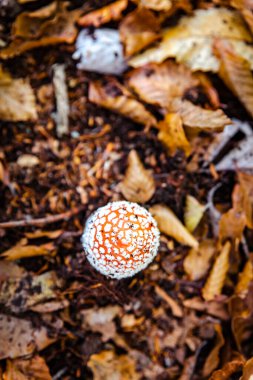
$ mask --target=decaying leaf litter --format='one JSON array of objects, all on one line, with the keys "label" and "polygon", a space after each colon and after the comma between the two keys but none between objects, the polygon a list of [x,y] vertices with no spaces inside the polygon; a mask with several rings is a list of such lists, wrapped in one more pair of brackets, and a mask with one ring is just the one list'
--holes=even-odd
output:
[{"label": "decaying leaf litter", "polygon": [[[25,0],[9,1],[1,3],[0,56],[2,60],[0,74],[1,151],[0,156],[1,213],[0,312],[0,378],[5,379],[114,379],[250,380],[253,375],[253,358],[252,333],[253,321],[252,296],[253,156],[252,152],[253,62],[252,28],[253,6],[250,0],[205,1],[139,0],[95,1],[81,2]],[[94,210],[108,202],[124,199],[142,204],[156,217],[161,232],[159,254],[149,267],[134,277],[120,281],[110,280],[98,273],[87,263],[80,240],[86,219]]]}]

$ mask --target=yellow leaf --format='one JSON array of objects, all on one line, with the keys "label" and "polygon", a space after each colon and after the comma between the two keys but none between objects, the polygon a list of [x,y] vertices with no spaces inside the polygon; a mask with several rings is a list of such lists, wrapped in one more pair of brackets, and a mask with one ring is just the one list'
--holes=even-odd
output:
[{"label": "yellow leaf", "polygon": [[171,113],[166,115],[164,120],[158,123],[159,132],[158,135],[158,139],[167,146],[171,155],[174,155],[178,149],[183,150],[187,156],[190,154],[191,150],[190,144],[186,137],[183,127],[181,117],[175,113]]},{"label": "yellow leaf", "polygon": [[123,195],[128,201],[140,203],[144,203],[151,199],[155,191],[155,184],[154,179],[150,171],[146,170],[141,161],[136,151],[132,149],[128,157],[128,166],[124,180],[120,184],[119,188]]},{"label": "yellow leaf", "polygon": [[235,293],[242,296],[242,295],[246,295],[249,289],[250,282],[253,280],[253,266],[251,261],[249,260],[248,260],[244,267],[242,272],[239,275],[239,279],[236,286],[235,291]]},{"label": "yellow leaf", "polygon": [[219,68],[219,60],[213,53],[213,42],[216,37],[224,39],[229,39],[236,53],[248,61],[253,70],[253,47],[247,43],[252,43],[252,37],[244,23],[243,19],[237,11],[231,10],[224,8],[212,8],[205,10],[196,10],[192,16],[186,16],[181,18],[178,25],[165,29],[162,34],[162,40],[158,45],[131,59],[129,63],[134,67],[139,67],[150,62],[161,62],[170,57],[174,57],[179,62],[185,63],[194,71],[200,70],[217,72]]},{"label": "yellow leaf", "polygon": [[158,224],[160,231],[172,237],[179,242],[185,245],[193,247],[198,247],[198,242],[188,231],[181,222],[176,216],[168,207],[163,205],[157,204],[150,208],[150,212],[152,213]]},{"label": "yellow leaf", "polygon": [[152,11],[144,8],[138,8],[127,15],[123,20],[120,25],[119,29],[121,41],[124,46],[126,56],[130,56],[138,52],[148,45],[154,41],[159,38],[160,23],[157,18]]},{"label": "yellow leaf", "polygon": [[186,204],[184,216],[184,221],[187,229],[191,232],[193,232],[196,228],[201,220],[204,214],[206,207],[198,202],[198,200],[192,196],[188,195],[186,197]]},{"label": "yellow leaf", "polygon": [[253,175],[250,173],[243,172],[239,172],[238,175],[239,181],[243,199],[242,198],[243,205],[243,209],[245,213],[246,217],[246,223],[248,227],[249,228],[253,229]]},{"label": "yellow leaf", "polygon": [[195,105],[188,101],[177,98],[172,101],[169,108],[170,111],[178,113],[181,117],[183,121],[184,126],[188,128],[187,130],[192,131],[196,130],[199,131],[203,130],[211,132],[216,131],[220,131],[227,125],[232,124],[231,120],[227,117],[221,109],[215,110],[207,110]]},{"label": "yellow leaf", "polygon": [[214,255],[216,251],[216,247],[214,241],[210,239],[202,241],[198,248],[192,248],[184,260],[183,266],[185,271],[189,275],[190,280],[195,281],[203,278],[206,274],[210,266],[210,261]]},{"label": "yellow leaf", "polygon": [[200,82],[196,75],[192,74],[190,70],[183,65],[179,65],[172,61],[166,61],[165,63],[159,64],[152,63],[131,71],[128,75],[128,84],[140,97],[144,101],[164,108],[168,107],[171,100],[176,97],[183,97],[187,90],[200,84]]},{"label": "yellow leaf", "polygon": [[216,296],[220,295],[224,284],[229,267],[229,258],[231,246],[231,242],[226,242],[217,258],[216,259],[211,270],[211,271],[202,291],[203,298],[208,301],[215,299]]},{"label": "yellow leaf", "polygon": [[221,40],[217,40],[215,44],[215,50],[221,62],[219,71],[218,73],[227,86],[239,99],[245,107],[251,116],[253,116],[253,76],[251,72],[251,68],[249,63],[243,58],[237,55],[233,49],[230,43]]},{"label": "yellow leaf", "polygon": [[133,120],[136,122],[146,125],[156,125],[156,121],[154,117],[151,113],[147,111],[145,107],[132,96],[127,89],[123,86],[114,78],[107,78],[106,83],[102,83],[98,81],[94,81],[90,83],[89,90],[89,100],[103,107],[107,108]]},{"label": "yellow leaf", "polygon": [[49,243],[49,244],[39,246],[31,245],[24,246],[18,245],[15,246],[6,251],[2,252],[0,256],[6,260],[10,260],[11,261],[16,260],[22,258],[32,257],[37,256],[48,255],[52,254],[52,251],[54,247],[53,245]]},{"label": "yellow leaf", "polygon": [[34,380],[52,380],[50,373],[45,361],[42,357],[36,356],[29,359],[23,359],[7,360],[7,365],[6,370],[3,376],[3,380],[25,380],[29,379]]}]

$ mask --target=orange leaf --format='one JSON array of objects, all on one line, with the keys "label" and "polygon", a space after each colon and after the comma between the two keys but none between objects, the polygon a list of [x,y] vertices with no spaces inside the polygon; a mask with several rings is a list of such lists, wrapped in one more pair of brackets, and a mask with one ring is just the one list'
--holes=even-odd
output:
[{"label": "orange leaf", "polygon": [[104,7],[98,9],[83,16],[78,20],[78,24],[85,27],[90,26],[98,27],[102,25],[111,21],[115,21],[120,19],[122,15],[122,13],[126,8],[128,4],[128,0],[118,0]]},{"label": "orange leaf", "polygon": [[52,380],[50,373],[45,361],[42,357],[36,356],[29,359],[23,359],[7,360],[7,365],[6,370],[3,376],[3,380],[23,380],[27,379],[38,380]]},{"label": "orange leaf", "polygon": [[29,245],[25,246],[17,245],[13,247],[8,250],[1,253],[1,258],[12,261],[22,258],[23,258],[46,255],[51,255],[54,248],[54,245],[49,243],[50,244],[40,245],[42,246]]},{"label": "orange leaf", "polygon": [[224,366],[222,369],[215,371],[209,379],[210,380],[230,380],[232,376],[233,375],[241,371],[244,361],[239,359],[236,359],[232,361],[224,365]]},{"label": "orange leaf", "polygon": [[242,193],[242,199],[243,209],[245,213],[246,217],[246,221],[248,228],[249,228],[253,229],[253,175],[249,173],[243,172],[239,172],[238,175],[240,185],[240,189]]},{"label": "orange leaf", "polygon": [[248,260],[244,267],[242,272],[239,275],[239,279],[236,286],[235,291],[235,293],[241,296],[245,296],[248,292],[250,283],[253,279],[253,266],[251,260]]}]

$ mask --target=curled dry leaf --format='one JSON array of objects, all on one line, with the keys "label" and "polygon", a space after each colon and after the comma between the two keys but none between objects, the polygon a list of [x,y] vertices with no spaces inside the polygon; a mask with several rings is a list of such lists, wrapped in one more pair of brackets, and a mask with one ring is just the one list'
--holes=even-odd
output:
[{"label": "curled dry leaf", "polygon": [[160,26],[159,22],[157,18],[152,11],[140,7],[135,10],[127,15],[121,23],[119,28],[121,40],[124,46],[126,56],[130,56],[138,52],[148,45],[154,41],[159,38],[159,34]]},{"label": "curled dry leaf", "polygon": [[30,257],[47,255],[51,255],[54,250],[55,246],[51,243],[46,244],[38,246],[32,245],[25,245],[27,246],[17,245],[15,246],[6,251],[2,252],[0,256],[6,260],[8,260],[13,261],[18,259]]},{"label": "curled dry leaf", "polygon": [[220,63],[218,58],[214,55],[212,47],[214,39],[217,37],[229,40],[237,54],[247,60],[253,69],[253,46],[246,44],[252,42],[252,37],[244,23],[243,19],[238,12],[224,8],[211,8],[207,10],[196,10],[192,16],[188,16],[182,17],[177,25],[163,30],[162,35],[162,40],[156,47],[149,49],[143,53],[132,58],[129,62],[132,67],[139,67],[150,62],[161,62],[170,57],[175,57],[178,62],[184,63],[194,71],[200,70],[218,72]]},{"label": "curled dry leaf", "polygon": [[164,233],[172,237],[179,242],[185,245],[192,247],[198,247],[198,242],[188,231],[181,222],[176,216],[167,206],[158,204],[150,208],[150,212],[152,213],[158,224],[159,229]]},{"label": "curled dry leaf", "polygon": [[198,79],[188,68],[183,65],[179,65],[172,61],[166,61],[165,63],[159,64],[152,63],[131,71],[128,75],[128,84],[140,97],[143,101],[165,108],[167,108],[171,100],[177,97],[183,97],[186,91],[191,88],[200,84]]},{"label": "curled dry leaf", "polygon": [[248,260],[244,267],[242,272],[239,274],[239,278],[235,289],[235,293],[241,296],[245,296],[247,294],[249,287],[251,281],[253,281],[253,266],[251,260]]},{"label": "curled dry leaf", "polygon": [[215,371],[209,379],[210,380],[230,380],[233,375],[241,371],[244,361],[241,359],[236,359],[232,361],[224,365],[224,366],[222,369]]},{"label": "curled dry leaf", "polygon": [[251,173],[243,172],[242,171],[238,173],[238,177],[240,185],[240,189],[242,194],[242,204],[246,217],[246,221],[247,227],[253,229],[253,176]]},{"label": "curled dry leaf", "polygon": [[219,295],[220,295],[224,284],[229,267],[229,258],[231,247],[231,242],[226,242],[222,248],[220,253],[216,259],[214,263],[208,278],[202,290],[202,294],[204,299],[208,301],[213,300]]},{"label": "curled dry leaf", "polygon": [[181,117],[183,121],[184,126],[188,128],[187,130],[192,131],[196,130],[199,131],[210,131],[208,132],[218,131],[222,130],[225,126],[231,124],[231,121],[225,114],[221,109],[215,110],[211,110],[203,109],[202,107],[195,105],[188,101],[177,98],[173,100],[170,104],[169,109],[172,112],[178,113]]},{"label": "curled dry leaf", "polygon": [[119,184],[119,188],[123,195],[126,200],[133,202],[144,203],[151,199],[154,194],[155,190],[155,182],[153,177],[150,171],[145,168],[135,150],[131,150],[128,157],[128,165],[127,170],[125,174],[124,180]]},{"label": "curled dry leaf", "polygon": [[122,17],[122,13],[126,8],[128,4],[128,0],[118,0],[108,5],[91,12],[85,15],[78,19],[78,24],[84,27],[91,26],[98,27],[102,25],[111,21],[115,21],[120,19]]},{"label": "curled dry leaf", "polygon": [[248,360],[245,364],[243,368],[243,373],[241,378],[239,379],[242,380],[251,380],[253,377],[253,358],[252,358]]},{"label": "curled dry leaf", "polygon": [[0,66],[0,119],[10,121],[32,121],[37,119],[37,115],[36,106],[35,96],[32,88],[28,80],[24,79],[13,79],[8,73],[3,71]]},{"label": "curled dry leaf", "polygon": [[158,139],[168,148],[171,155],[174,155],[177,151],[179,149],[185,152],[185,155],[188,156],[191,152],[191,147],[189,142],[186,137],[183,127],[181,117],[176,113],[170,113],[165,116],[164,120],[160,121],[158,124],[159,131],[158,135]]},{"label": "curled dry leaf", "polygon": [[134,360],[128,355],[117,355],[114,351],[106,350],[99,353],[91,355],[91,356],[88,362],[88,366],[92,371],[94,376],[94,380],[107,380],[117,379],[140,380],[140,375],[136,372]]},{"label": "curled dry leaf", "polygon": [[210,266],[210,262],[216,251],[216,246],[214,241],[210,239],[201,242],[198,248],[192,248],[184,260],[183,266],[185,271],[191,280],[194,281],[201,279],[205,276]]},{"label": "curled dry leaf", "polygon": [[219,356],[221,348],[223,347],[225,342],[220,324],[215,324],[214,327],[216,332],[216,336],[214,344],[214,346],[208,356],[205,362],[203,370],[203,376],[205,377],[211,374],[217,367],[221,358]]},{"label": "curled dry leaf", "polygon": [[236,95],[245,107],[251,116],[253,116],[253,77],[250,65],[248,61],[236,54],[234,50],[231,45],[227,41],[217,40],[215,43],[215,50],[221,62],[218,74],[222,79],[230,90]]},{"label": "curled dry leaf", "polygon": [[123,86],[114,78],[111,77],[102,83],[98,81],[94,81],[90,83],[89,90],[89,100],[92,102],[116,112],[137,122],[146,125],[156,125],[156,121],[154,117],[151,113],[147,111],[143,104],[137,101],[127,89]]},{"label": "curled dry leaf", "polygon": [[6,370],[3,376],[3,380],[24,380],[28,379],[35,380],[52,380],[49,370],[45,361],[43,358],[37,355],[29,359],[23,359],[7,360]]},{"label": "curled dry leaf", "polygon": [[197,199],[190,195],[186,195],[186,203],[184,215],[184,221],[187,229],[191,232],[193,232],[196,228],[200,222],[203,216],[206,209],[206,206],[203,205],[199,203]]},{"label": "curled dry leaf", "polygon": [[31,321],[24,319],[17,318],[9,315],[0,314],[0,332],[1,340],[0,355],[0,359],[11,358],[15,358],[23,356],[32,354],[35,350],[39,351],[51,344],[56,340],[48,336],[48,330],[43,326],[39,327],[33,327]]}]

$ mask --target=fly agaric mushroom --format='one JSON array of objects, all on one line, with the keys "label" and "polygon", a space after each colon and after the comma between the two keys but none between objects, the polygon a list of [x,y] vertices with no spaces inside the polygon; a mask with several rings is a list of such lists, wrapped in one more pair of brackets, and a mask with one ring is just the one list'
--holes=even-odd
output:
[{"label": "fly agaric mushroom", "polygon": [[90,216],[86,223],[82,239],[83,247],[86,252],[88,261],[94,267],[101,273],[107,276],[118,279],[132,276],[148,266],[156,256],[159,244],[159,238],[160,234],[156,222],[151,215],[146,209],[135,203],[125,201],[111,202],[100,208]]}]

